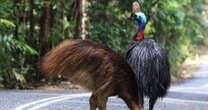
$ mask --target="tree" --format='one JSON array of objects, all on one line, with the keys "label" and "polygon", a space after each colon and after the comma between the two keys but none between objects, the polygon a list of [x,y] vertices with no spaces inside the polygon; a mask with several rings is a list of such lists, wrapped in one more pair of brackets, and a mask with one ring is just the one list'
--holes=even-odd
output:
[{"label": "tree", "polygon": [[81,28],[81,22],[82,18],[81,20],[82,6],[82,0],[77,0],[75,1],[76,5],[76,10],[77,10],[76,14],[77,12],[76,17],[76,25],[73,38],[76,39],[80,38]]},{"label": "tree", "polygon": [[81,25],[82,35],[82,39],[86,39],[87,37],[87,32],[88,34],[87,29],[88,23],[87,22],[87,18],[88,20],[87,15],[87,11],[85,10],[87,10],[86,6],[87,2],[87,0],[81,0],[81,21],[82,21]]}]

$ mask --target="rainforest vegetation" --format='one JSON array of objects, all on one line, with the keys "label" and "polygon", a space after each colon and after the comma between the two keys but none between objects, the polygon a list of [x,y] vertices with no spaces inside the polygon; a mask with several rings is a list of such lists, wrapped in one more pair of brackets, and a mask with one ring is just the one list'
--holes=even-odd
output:
[{"label": "rainforest vegetation", "polygon": [[[132,4],[135,0],[0,0],[0,88],[24,88],[25,83],[35,80],[41,80],[42,77],[38,68],[38,64],[42,56],[51,49],[61,42],[72,39],[89,39],[108,46],[123,55],[126,49],[131,42],[134,35],[135,35],[138,23],[126,18],[131,14]],[[183,63],[186,58],[192,55],[197,51],[196,47],[200,45],[203,46],[204,41],[208,35],[208,1],[206,0],[138,0],[141,6],[142,10],[148,18],[148,23],[145,32],[144,37],[154,39],[166,49],[171,65],[171,72],[173,76],[177,76],[178,67]]]}]

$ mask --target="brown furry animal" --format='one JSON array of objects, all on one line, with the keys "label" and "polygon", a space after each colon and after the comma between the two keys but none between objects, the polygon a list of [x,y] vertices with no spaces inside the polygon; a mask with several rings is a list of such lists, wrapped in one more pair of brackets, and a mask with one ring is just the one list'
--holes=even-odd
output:
[{"label": "brown furry animal", "polygon": [[96,110],[97,107],[100,110],[106,110],[106,105],[108,97],[116,95],[123,99],[131,110],[143,110],[142,97],[137,86],[137,82],[134,75],[133,71],[125,60],[125,59],[120,56],[115,52],[109,48],[101,45],[95,42],[84,40],[73,40],[62,43],[52,50],[45,56],[41,62],[41,68],[45,75],[49,77],[54,77],[60,75],[66,76],[69,80],[76,84],[78,84],[86,88],[92,92],[92,96],[90,98],[90,110]]}]

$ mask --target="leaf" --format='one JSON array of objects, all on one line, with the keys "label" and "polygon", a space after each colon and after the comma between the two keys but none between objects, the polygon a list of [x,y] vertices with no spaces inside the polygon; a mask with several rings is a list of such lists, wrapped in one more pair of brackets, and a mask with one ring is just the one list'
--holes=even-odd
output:
[{"label": "leaf", "polygon": [[15,27],[15,24],[12,22],[6,19],[4,19],[0,18],[0,26],[3,25],[7,26],[8,27]]}]

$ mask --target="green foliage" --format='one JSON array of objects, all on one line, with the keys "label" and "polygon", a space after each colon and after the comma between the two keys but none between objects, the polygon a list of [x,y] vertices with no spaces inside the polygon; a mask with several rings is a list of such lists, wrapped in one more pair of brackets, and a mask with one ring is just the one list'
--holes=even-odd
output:
[{"label": "green foliage", "polygon": [[204,37],[206,34],[207,24],[203,22],[205,22],[206,21],[202,19],[202,12],[205,11],[205,7],[203,7],[201,2],[205,1],[204,0],[198,1],[196,2],[191,0],[187,0],[181,3],[181,1],[179,0],[170,0],[166,1],[160,1],[157,7],[157,12],[152,13],[152,18],[151,22],[154,22],[153,27],[151,27],[155,29],[155,32],[153,32],[154,39],[156,40],[165,47],[168,53],[172,68],[171,72],[177,74],[177,66],[179,66],[186,58],[187,57],[194,53],[193,52],[195,45],[202,44],[204,39]]},{"label": "green foliage", "polygon": [[12,34],[12,30],[13,31],[15,26],[14,23],[6,19],[0,19],[0,48],[1,46],[0,51],[0,84],[1,82],[0,88],[5,86],[8,88],[18,88],[24,86],[21,84],[25,82],[24,74],[28,74],[28,67],[23,67],[24,64],[25,66],[25,56],[28,55],[38,55],[38,52],[32,48],[28,45],[27,45],[25,41],[20,40],[16,40]]},{"label": "green foliage", "polygon": [[[35,77],[39,77],[38,71],[36,67],[40,57],[39,57],[62,41],[72,39],[76,28],[78,17],[77,0],[65,0],[64,7],[62,6],[61,1],[51,0],[41,1],[43,0],[34,0],[34,7],[32,11],[30,1],[24,0],[21,1],[17,0],[0,0],[0,77],[0,88],[5,87],[3,86],[14,88],[24,87],[24,82]],[[163,46],[164,46],[168,54],[171,65],[171,70],[174,75],[177,76],[177,67],[188,57],[195,53],[195,47],[198,45],[203,45],[203,41],[208,34],[207,30],[208,28],[208,0],[159,0],[156,5],[152,5],[156,0],[137,0],[141,5],[142,10],[150,19],[146,27],[145,34],[145,38],[153,38]],[[89,0],[85,6],[87,10],[88,24],[88,39],[96,41],[113,49],[121,54],[125,52],[126,48],[130,45],[132,38],[135,35],[138,23],[127,19],[131,12],[132,4],[135,0]],[[31,11],[33,13],[34,21],[31,24]],[[35,29],[31,32],[31,25],[33,23]]]},{"label": "green foliage", "polygon": [[[100,2],[98,2],[94,1],[90,2],[89,11],[89,26],[88,28],[90,39],[94,40],[102,44],[106,45],[115,50],[121,53],[124,53],[127,46],[131,41],[130,41],[135,32],[133,31],[132,30],[132,29],[136,31],[135,22],[131,22],[126,18],[130,15],[130,11],[128,13],[127,8],[129,11],[131,8],[132,2],[128,1],[128,2],[123,0],[121,1],[111,1],[105,2],[104,0],[100,0]],[[124,4],[123,2],[127,3],[125,7],[119,6]]]}]

